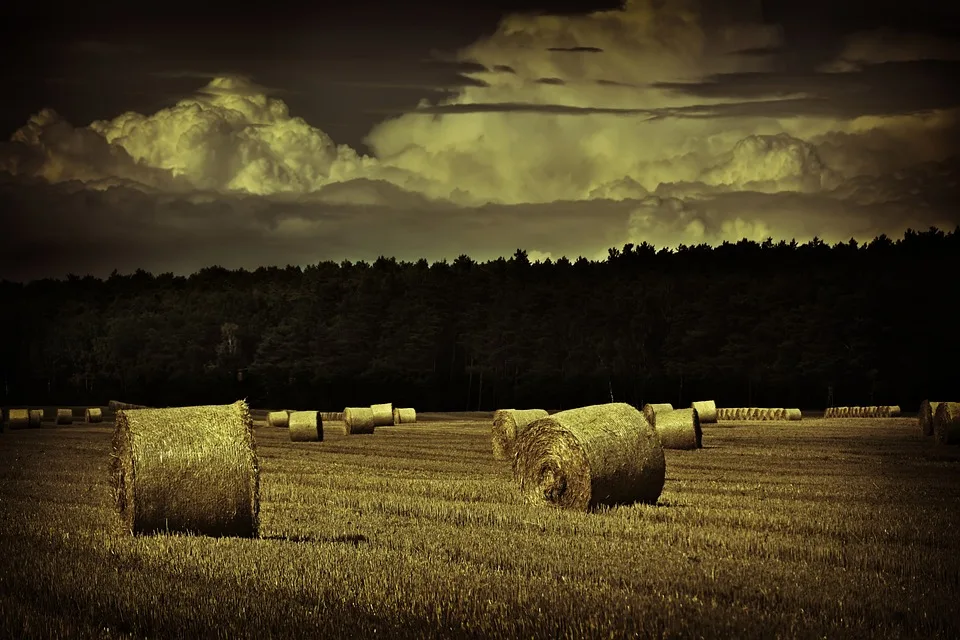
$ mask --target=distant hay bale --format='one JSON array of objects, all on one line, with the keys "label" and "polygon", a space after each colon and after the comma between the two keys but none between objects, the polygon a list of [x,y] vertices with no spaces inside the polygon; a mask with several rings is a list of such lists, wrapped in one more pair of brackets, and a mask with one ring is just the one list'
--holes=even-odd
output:
[{"label": "distant hay bale", "polygon": [[407,424],[416,422],[416,412],[414,408],[395,408],[393,411],[393,416],[394,424]]},{"label": "distant hay bale", "polygon": [[541,409],[529,409],[525,410],[511,409],[501,409],[494,412],[491,434],[493,455],[495,459],[503,460],[510,459],[513,455],[515,442],[520,433],[531,423],[548,416],[548,411]]},{"label": "distant hay bale", "polygon": [[781,421],[786,419],[786,408],[776,408],[772,411],[774,411],[774,420]]},{"label": "distant hay bale", "polygon": [[759,417],[759,408],[753,407],[749,407],[751,408],[747,408],[747,420],[757,420]]},{"label": "distant hay bale", "polygon": [[658,419],[655,429],[659,437],[663,448],[668,449],[688,450],[702,448],[702,433],[697,410],[692,408],[661,412],[657,417]]},{"label": "distant hay bale", "polygon": [[102,410],[98,407],[92,407],[86,409],[84,418],[86,423],[98,423],[102,422]]},{"label": "distant hay bale", "polygon": [[889,417],[897,417],[901,415],[901,409],[899,405],[893,405],[891,406],[887,406],[888,412]]},{"label": "distant hay bale", "polygon": [[536,420],[519,433],[515,445],[513,472],[521,493],[530,502],[571,509],[586,510],[602,505],[629,504],[639,502],[655,504],[662,492],[665,479],[665,458],[660,438],[641,412],[626,403],[610,403],[567,410]]},{"label": "distant hay bale", "polygon": [[784,419],[788,421],[795,421],[802,420],[802,411],[798,408],[784,409]]},{"label": "distant hay bale", "polygon": [[921,436],[932,436],[934,432],[933,418],[936,411],[941,402],[932,402],[926,399],[921,402],[918,413],[918,425]]},{"label": "distant hay bale", "polygon": [[43,416],[43,409],[34,409],[29,411],[29,426],[33,428],[38,428],[42,426]]},{"label": "distant hay bale", "polygon": [[313,411],[296,411],[288,414],[288,428],[291,442],[318,442],[323,440],[323,423],[319,412]]},{"label": "distant hay bale", "polygon": [[[374,411],[369,407],[358,408],[349,407],[344,409],[343,413],[345,426],[345,432],[347,435],[358,434],[373,434],[376,426]],[[392,422],[392,411],[391,413],[391,424]]]},{"label": "distant hay bale", "polygon": [[370,408],[373,412],[375,426],[390,426],[395,424],[394,421],[393,407],[392,403],[385,403],[383,404],[379,404],[371,405]]},{"label": "distant hay bale", "polygon": [[834,409],[833,407],[829,407],[825,409],[823,418],[831,418],[833,413]]},{"label": "distant hay bale", "polygon": [[956,402],[939,402],[933,417],[934,440],[939,444],[960,444],[960,403]]},{"label": "distant hay bale", "polygon": [[727,420],[731,419],[730,416],[731,408],[718,408],[717,413],[718,421],[723,420]]},{"label": "distant hay bale", "polygon": [[649,423],[653,426],[655,426],[656,420],[656,415],[658,412],[673,411],[673,406],[669,403],[648,403],[643,406],[642,412]]},{"label": "distant hay bale", "polygon": [[332,421],[344,421],[344,416],[343,412],[320,412],[320,416],[322,420],[326,423]]},{"label": "distant hay bale", "polygon": [[58,408],[56,415],[55,424],[60,425],[67,425],[72,424],[73,420],[73,414],[71,409],[67,408]]},{"label": "distant hay bale", "polygon": [[283,410],[281,411],[273,411],[267,413],[267,424],[272,427],[281,428],[289,428],[289,422],[290,412]]},{"label": "distant hay bale", "polygon": [[257,537],[259,525],[259,470],[251,416],[246,402],[239,401],[231,405],[166,408],[118,412],[113,440],[112,467],[117,508],[127,531],[133,534],[174,532],[213,536]]},{"label": "distant hay bale", "polygon": [[39,423],[35,423],[33,422],[30,409],[8,409],[8,422],[11,429],[24,429],[39,426]]},{"label": "distant hay bale", "polygon": [[691,404],[691,408],[696,409],[698,413],[701,424],[717,423],[717,412],[716,405],[714,400],[707,400],[705,401],[696,401]]}]

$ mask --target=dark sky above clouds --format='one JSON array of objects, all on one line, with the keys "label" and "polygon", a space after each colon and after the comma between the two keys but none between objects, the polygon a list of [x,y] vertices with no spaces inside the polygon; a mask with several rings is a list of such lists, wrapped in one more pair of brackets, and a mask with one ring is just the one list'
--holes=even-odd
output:
[{"label": "dark sky above clouds", "polygon": [[623,2],[427,4],[352,1],[338,7],[283,1],[253,7],[174,2],[142,9],[114,0],[96,3],[10,3],[2,9],[7,63],[0,70],[5,97],[0,110],[0,278],[20,279],[143,268],[187,273],[209,264],[244,267],[334,259],[489,257],[524,247],[535,257],[605,256],[607,247],[646,240],[661,246],[771,237],[838,241],[960,223],[957,199],[960,87],[960,4],[929,0],[856,2],[845,0],[635,0]]}]

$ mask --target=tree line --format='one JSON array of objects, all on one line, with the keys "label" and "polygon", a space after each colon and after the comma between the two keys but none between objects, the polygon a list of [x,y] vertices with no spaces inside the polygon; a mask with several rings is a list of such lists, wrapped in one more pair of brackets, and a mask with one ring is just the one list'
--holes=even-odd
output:
[{"label": "tree line", "polygon": [[713,399],[721,406],[824,407],[830,405],[898,404],[908,411],[926,397],[952,397],[958,389],[960,353],[953,302],[960,299],[960,227],[951,232],[909,230],[896,242],[882,235],[867,243],[740,242],[658,249],[646,243],[610,250],[605,261],[557,259],[531,263],[525,251],[481,264],[463,254],[451,262],[348,261],[230,271],[214,265],[187,277],[144,272],[39,280],[26,283],[0,282],[2,404],[104,404],[111,398],[156,406],[225,403],[245,396],[254,407],[333,409],[389,401],[423,411],[488,410],[506,407],[559,409],[605,402],[669,402],[687,407],[692,400]]}]

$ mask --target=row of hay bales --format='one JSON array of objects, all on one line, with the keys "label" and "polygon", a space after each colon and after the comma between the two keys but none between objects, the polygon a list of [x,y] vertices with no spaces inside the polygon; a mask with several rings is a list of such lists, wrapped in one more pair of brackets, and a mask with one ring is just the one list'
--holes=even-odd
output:
[{"label": "row of hay bales", "polygon": [[896,405],[885,405],[881,406],[864,406],[842,407],[832,407],[825,409],[824,418],[867,418],[890,417],[896,417],[900,415],[901,411],[900,407]]},{"label": "row of hay bales", "polygon": [[920,435],[925,437],[932,436],[937,444],[960,444],[960,402],[930,401],[925,399],[921,403],[918,413],[918,424]]},{"label": "row of hay bales", "polygon": [[722,408],[718,409],[718,418],[721,420],[744,420],[767,421],[797,421],[802,420],[802,412],[797,408],[771,408],[749,407],[739,407],[737,408]]},{"label": "row of hay bales", "polygon": [[[8,411],[8,421],[11,429],[19,429],[40,428],[44,418],[42,409],[13,408]],[[68,408],[58,408],[54,417],[54,423],[58,425],[71,425],[74,421],[73,409]],[[98,407],[92,407],[84,409],[84,423],[100,423],[103,418],[102,410]]]},{"label": "row of hay bales", "polygon": [[343,422],[343,431],[346,435],[365,434],[373,434],[376,427],[412,423],[416,423],[416,411],[412,408],[394,408],[391,402],[363,407],[348,407],[341,412],[297,411],[287,410],[268,412],[266,424],[269,426],[289,429],[291,441],[298,442],[315,442],[323,440],[323,426],[325,422]]}]

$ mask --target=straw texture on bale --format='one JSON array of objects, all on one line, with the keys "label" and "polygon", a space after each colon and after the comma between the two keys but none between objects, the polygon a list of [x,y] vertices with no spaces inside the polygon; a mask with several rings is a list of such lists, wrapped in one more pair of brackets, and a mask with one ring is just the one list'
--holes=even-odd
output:
[{"label": "straw texture on bale", "polygon": [[58,408],[56,415],[56,425],[65,425],[72,424],[73,418],[72,410],[68,408]]},{"label": "straw texture on bale", "polygon": [[548,411],[541,409],[528,409],[524,410],[512,409],[501,409],[494,412],[491,434],[493,455],[495,459],[504,460],[509,459],[513,456],[515,443],[518,436],[530,423],[548,416]]},{"label": "straw texture on bale", "polygon": [[324,422],[335,421],[344,421],[344,416],[343,412],[320,412],[320,417]]},{"label": "straw texture on bale", "polygon": [[39,426],[39,423],[35,424],[33,420],[31,420],[31,411],[27,409],[8,409],[8,421],[11,429],[24,429]]},{"label": "straw texture on bale", "polygon": [[708,400],[704,401],[697,401],[692,403],[690,407],[697,410],[701,424],[705,424],[716,423],[718,419],[716,405],[714,400]]},{"label": "straw texture on bale", "polygon": [[934,415],[938,407],[941,402],[930,401],[925,399],[921,402],[918,413],[918,424],[920,435],[925,436],[932,436],[934,432],[933,427],[933,421]]},{"label": "straw texture on bale", "polygon": [[323,440],[323,425],[322,418],[318,412],[314,411],[296,411],[288,414],[288,424],[290,439],[293,442],[318,442]]},{"label": "straw texture on bale", "polygon": [[888,417],[898,417],[901,413],[901,409],[899,405],[895,405],[889,406],[889,404],[886,408],[888,412]]},{"label": "straw texture on bale", "polygon": [[788,421],[797,421],[802,420],[802,411],[798,408],[784,409],[784,419]]},{"label": "straw texture on bale", "polygon": [[960,403],[956,402],[939,402],[933,417],[934,429],[934,439],[939,444],[960,444]]},{"label": "straw texture on bale", "polygon": [[416,412],[414,408],[396,408],[393,410],[394,418],[394,424],[401,424],[416,423]]},{"label": "straw texture on bale", "polygon": [[665,479],[665,459],[662,446],[656,432],[640,411],[625,403],[608,403],[563,411],[535,421],[519,434],[515,443],[513,471],[522,495],[530,502],[575,510],[585,510],[604,505],[629,504],[638,502],[655,504],[662,492]]},{"label": "straw texture on bale", "polygon": [[113,477],[117,507],[127,531],[134,534],[174,532],[214,536],[257,537],[259,527],[259,469],[251,416],[246,402],[240,401],[230,405],[118,411],[113,441]]},{"label": "straw texture on bale", "polygon": [[376,426],[374,411],[370,407],[358,408],[349,407],[344,409],[343,416],[344,414],[345,432],[347,435],[356,434],[373,434]]},{"label": "straw texture on bale", "polygon": [[648,403],[643,406],[642,411],[645,417],[652,427],[656,425],[656,414],[659,412],[670,411],[674,410],[672,404],[668,403]]},{"label": "straw texture on bale", "polygon": [[93,407],[85,409],[85,422],[90,423],[98,423],[102,422],[102,410],[98,407]]},{"label": "straw texture on bale", "polygon": [[659,414],[655,429],[664,449],[671,449],[690,450],[702,447],[702,432],[697,409],[691,408],[663,412]]},{"label": "straw texture on bale", "polygon": [[289,428],[289,420],[290,412],[283,410],[279,411],[268,412],[267,417],[267,424],[272,427],[281,428]]},{"label": "straw texture on bale", "polygon": [[383,404],[375,404],[370,407],[373,412],[375,426],[390,426],[394,424],[394,415],[392,403],[385,403]]}]

